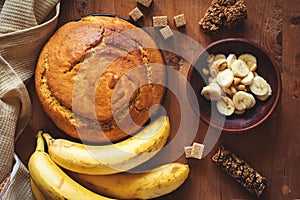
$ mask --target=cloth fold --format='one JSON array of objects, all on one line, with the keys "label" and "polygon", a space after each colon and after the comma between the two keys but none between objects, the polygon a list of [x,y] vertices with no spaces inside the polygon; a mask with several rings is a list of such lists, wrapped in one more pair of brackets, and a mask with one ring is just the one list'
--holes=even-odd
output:
[{"label": "cloth fold", "polygon": [[[14,153],[14,143],[28,124],[31,116],[31,104],[29,95],[25,85],[24,81],[32,77],[38,55],[42,47],[56,28],[60,7],[58,0],[5,0],[0,6],[0,155],[1,159],[0,168],[0,183],[8,177],[10,177],[8,183],[0,193],[0,199],[7,199],[11,200],[16,199],[33,199],[32,193],[30,188],[29,179],[29,174],[27,169]],[[44,21],[52,10],[55,10],[48,21]]]},{"label": "cloth fold", "polygon": [[[58,8],[54,17],[48,21],[41,24],[38,24],[32,20],[26,19],[30,17],[36,18],[35,17],[34,13],[24,17],[27,21],[22,21],[23,18],[18,18],[17,16],[18,14],[16,10],[3,12],[8,8],[13,9],[10,4],[10,3],[14,2],[16,4],[23,4],[23,9],[27,9],[25,5],[31,5],[18,0],[6,0],[1,11],[0,16],[0,54],[10,65],[22,80],[24,81],[32,76],[36,62],[36,59],[40,50],[42,46],[48,38],[51,33],[54,29],[56,25],[59,12]],[[40,6],[46,10],[50,10],[43,7],[47,6],[56,6],[53,4],[59,0],[46,0],[48,1],[36,0],[38,1],[46,3]],[[2,17],[5,13],[15,19],[10,22],[6,17]],[[39,9],[39,16],[45,15],[45,13],[41,14],[44,10]],[[20,27],[24,23],[24,28],[20,30],[15,29]],[[32,27],[27,27],[29,23]]]},{"label": "cloth fold", "polygon": [[10,176],[7,184],[3,190],[3,195],[1,195],[0,199],[6,200],[15,200],[19,199],[30,200],[34,200],[34,198],[31,191],[30,182],[30,176],[26,167],[21,162],[16,154],[14,154],[15,163]]}]

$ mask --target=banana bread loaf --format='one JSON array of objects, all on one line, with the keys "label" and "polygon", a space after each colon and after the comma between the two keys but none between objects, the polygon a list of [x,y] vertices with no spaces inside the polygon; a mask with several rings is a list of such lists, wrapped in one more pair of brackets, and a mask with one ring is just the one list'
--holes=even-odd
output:
[{"label": "banana bread loaf", "polygon": [[[154,41],[146,32],[123,19],[117,17],[103,16],[88,16],[80,20],[67,23],[61,27],[57,31],[48,41],[41,52],[37,64],[35,76],[36,91],[44,110],[58,127],[71,137],[90,142],[96,142],[117,141],[137,131],[139,127],[146,123],[149,119],[149,110],[152,105],[162,103],[165,90],[164,85],[166,78],[164,67],[154,67],[155,64],[164,64],[163,58]],[[122,128],[118,125],[122,123]],[[132,120],[132,124],[128,117]]]}]

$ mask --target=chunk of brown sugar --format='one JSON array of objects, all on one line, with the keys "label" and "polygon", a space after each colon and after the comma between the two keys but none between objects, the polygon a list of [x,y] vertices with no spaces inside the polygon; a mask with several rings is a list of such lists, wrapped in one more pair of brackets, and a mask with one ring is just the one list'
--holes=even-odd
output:
[{"label": "chunk of brown sugar", "polygon": [[153,16],[153,26],[156,27],[166,27],[168,23],[167,20],[167,16]]},{"label": "chunk of brown sugar", "polygon": [[197,159],[201,159],[203,154],[204,146],[205,145],[194,142],[192,148],[191,155],[192,157]]},{"label": "chunk of brown sugar", "polygon": [[138,3],[148,8],[149,8],[152,2],[152,0],[137,0]]},{"label": "chunk of brown sugar", "polygon": [[184,14],[181,14],[174,16],[174,19],[176,27],[181,27],[186,25],[186,22]]},{"label": "chunk of brown sugar", "polygon": [[163,28],[160,30],[160,32],[165,40],[173,36],[173,32],[169,26],[167,26]]},{"label": "chunk of brown sugar", "polygon": [[184,146],[185,157],[188,158],[192,158],[192,153],[191,155],[192,150],[192,146],[186,146],[185,148]]},{"label": "chunk of brown sugar", "polygon": [[130,17],[135,21],[139,21],[138,20],[143,17],[143,13],[141,12],[139,8],[135,7],[137,8],[135,8],[129,13]]}]

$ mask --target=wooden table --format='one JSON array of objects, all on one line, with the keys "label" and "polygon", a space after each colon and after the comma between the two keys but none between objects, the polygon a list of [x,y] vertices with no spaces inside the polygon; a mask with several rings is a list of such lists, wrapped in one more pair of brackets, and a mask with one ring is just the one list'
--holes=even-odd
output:
[{"label": "wooden table", "polygon": [[[198,22],[210,4],[210,0],[155,0],[149,10],[144,9],[144,20],[139,22],[141,26],[152,27],[152,15],[167,15],[171,29],[176,30],[172,17],[183,12],[187,20],[187,26],[180,31],[195,40],[205,47],[212,42],[223,38],[238,37],[250,39],[266,48],[276,61],[280,69],[283,87],[280,105],[274,114],[263,124],[249,131],[235,135],[223,133],[217,143],[222,142],[238,155],[243,158],[269,179],[269,184],[261,199],[300,199],[300,124],[300,80],[300,0],[266,0],[262,1],[252,0],[245,0],[248,10],[249,18],[245,23],[229,31],[224,31],[212,36],[203,33],[199,27]],[[179,189],[160,199],[202,199],[206,200],[215,199],[252,199],[252,196],[211,162],[211,157],[217,148],[217,144],[211,153],[202,160],[186,160],[191,169],[190,177]],[[135,0],[62,0],[61,5],[61,12],[59,20],[59,26],[73,19],[93,13],[111,13],[126,17],[131,10],[136,6]],[[34,148],[34,138],[37,130],[42,129],[57,134],[61,133],[43,112],[35,93],[33,79],[27,84],[31,95],[33,110],[33,115],[30,123],[17,143],[16,151],[26,164]],[[177,104],[172,102],[172,98],[167,98],[167,108],[171,117],[171,123],[178,121],[178,112],[171,109]],[[208,126],[200,122],[197,136],[194,141],[202,141]],[[184,66],[179,70],[186,74],[188,66]]]}]

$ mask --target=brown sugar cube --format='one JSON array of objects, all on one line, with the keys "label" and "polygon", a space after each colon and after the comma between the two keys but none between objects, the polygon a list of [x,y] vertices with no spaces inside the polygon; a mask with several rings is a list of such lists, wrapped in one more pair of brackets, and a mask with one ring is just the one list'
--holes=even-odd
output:
[{"label": "brown sugar cube", "polygon": [[137,0],[138,3],[148,8],[149,8],[152,2],[152,0]]},{"label": "brown sugar cube", "polygon": [[186,22],[184,14],[178,14],[180,15],[174,16],[174,19],[176,27],[179,27],[187,25],[186,24]]},{"label": "brown sugar cube", "polygon": [[192,153],[191,155],[192,150],[192,146],[186,146],[185,148],[184,146],[185,156],[187,158],[192,158]]},{"label": "brown sugar cube", "polygon": [[192,148],[191,154],[193,158],[200,159],[201,159],[203,154],[204,146],[205,145],[194,142]]},{"label": "brown sugar cube", "polygon": [[168,23],[167,20],[167,16],[154,16],[153,19],[153,26],[156,27],[166,27]]},{"label": "brown sugar cube", "polygon": [[138,9],[140,8],[135,7],[137,8],[134,8],[129,14],[130,16],[134,21],[138,21],[142,16],[143,18],[143,13]]},{"label": "brown sugar cube", "polygon": [[169,37],[173,36],[173,33],[169,26],[167,26],[163,28],[160,30],[160,32],[162,35],[164,39],[168,39]]}]

